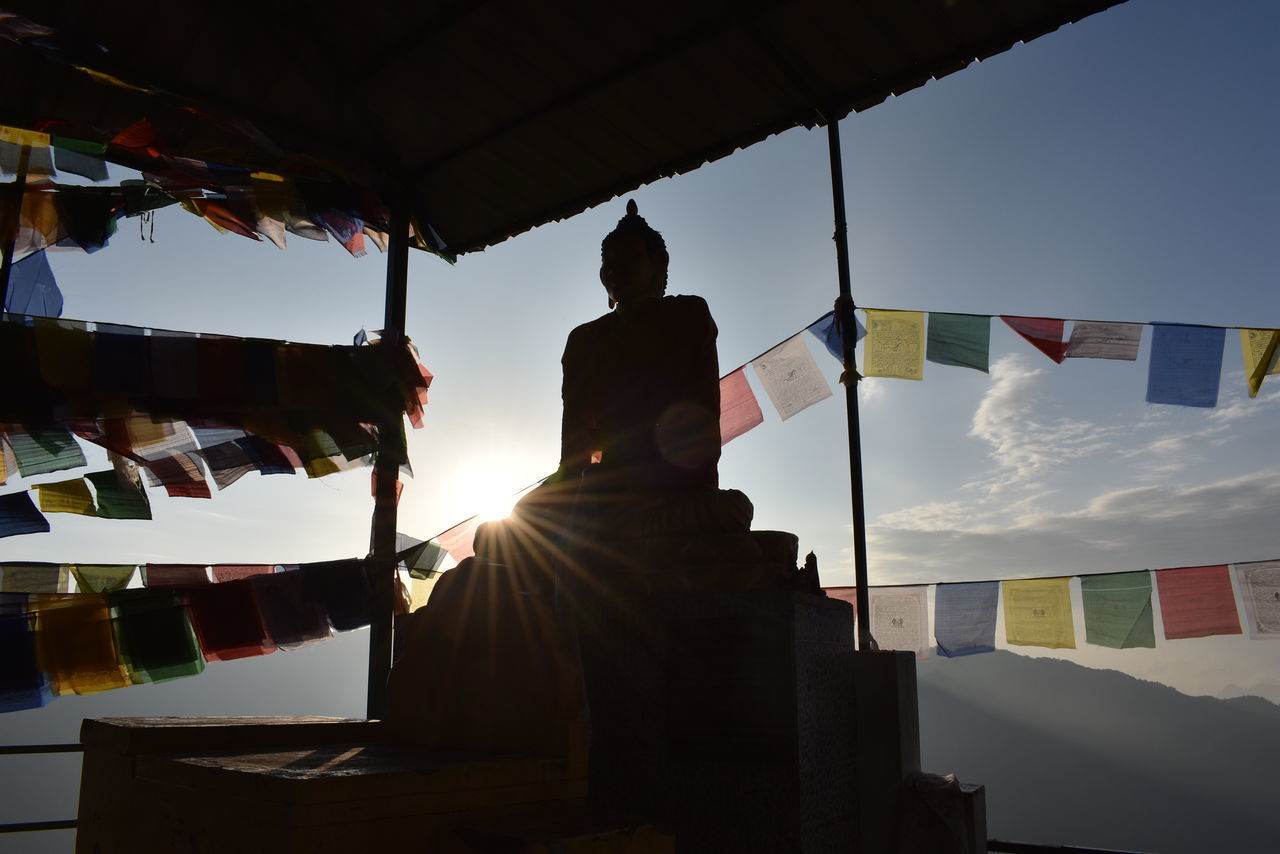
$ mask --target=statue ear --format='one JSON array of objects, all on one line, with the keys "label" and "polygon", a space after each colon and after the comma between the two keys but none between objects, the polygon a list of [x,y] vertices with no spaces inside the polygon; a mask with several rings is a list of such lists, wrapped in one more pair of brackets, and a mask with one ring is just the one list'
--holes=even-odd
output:
[{"label": "statue ear", "polygon": [[610,310],[614,309],[617,303],[611,296],[608,301],[608,306]]}]

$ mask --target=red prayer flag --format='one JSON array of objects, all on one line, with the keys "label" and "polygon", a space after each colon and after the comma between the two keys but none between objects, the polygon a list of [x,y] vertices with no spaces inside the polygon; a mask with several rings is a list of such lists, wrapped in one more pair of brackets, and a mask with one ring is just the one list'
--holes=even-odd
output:
[{"label": "red prayer flag", "polygon": [[143,576],[144,586],[151,588],[187,587],[208,584],[209,580],[206,565],[168,564],[159,564],[147,563],[144,569]]},{"label": "red prayer flag", "polygon": [[122,130],[109,143],[132,153],[154,158],[162,157],[165,153],[165,146],[157,131],[146,119],[143,119]]},{"label": "red prayer flag", "polygon": [[212,572],[214,581],[220,583],[239,580],[257,575],[273,573],[274,565],[225,565],[212,565]]},{"label": "red prayer flag", "polygon": [[211,490],[200,468],[189,454],[179,453],[162,458],[147,461],[146,467],[164,487],[170,497],[211,498]]},{"label": "red prayer flag", "polygon": [[1166,639],[1190,638],[1217,635],[1237,635],[1242,633],[1238,612],[1227,565],[1158,569],[1155,574]]},{"label": "red prayer flag", "polygon": [[249,579],[195,588],[187,592],[191,605],[192,621],[205,661],[229,660],[268,654],[275,651],[275,646],[268,636]]},{"label": "red prayer flag", "polygon": [[474,556],[474,541],[476,530],[483,521],[480,516],[476,515],[439,535],[436,539],[455,561],[460,562],[466,558]]},{"label": "red prayer flag", "polygon": [[853,615],[856,623],[857,615],[857,588],[852,586],[843,586],[839,587],[824,587],[823,590],[829,598],[841,600],[850,603],[853,607]]},{"label": "red prayer flag", "polygon": [[1060,363],[1065,359],[1067,343],[1063,341],[1065,320],[1060,319],[1000,315],[1001,319],[1014,331],[1055,362]]},{"label": "red prayer flag", "polygon": [[722,446],[759,425],[763,420],[762,413],[742,367],[720,380],[720,433]]}]

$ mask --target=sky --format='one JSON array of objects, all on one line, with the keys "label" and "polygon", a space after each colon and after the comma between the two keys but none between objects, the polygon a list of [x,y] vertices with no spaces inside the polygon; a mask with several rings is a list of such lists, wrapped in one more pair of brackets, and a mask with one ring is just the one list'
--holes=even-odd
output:
[{"label": "sky", "polygon": [[[854,297],[861,307],[1121,320],[1280,327],[1277,144],[1280,140],[1280,7],[1263,0],[1135,0],[848,118],[841,123]],[[1279,559],[1280,463],[1274,443],[1280,381],[1248,400],[1236,333],[1229,331],[1218,408],[1194,409],[1144,403],[1149,330],[1137,362],[1048,359],[993,321],[991,374],[927,363],[923,382],[868,379],[859,388],[871,584],[980,580]],[[424,428],[409,435],[414,473],[401,502],[400,531],[426,539],[555,469],[558,454],[560,357],[567,332],[608,308],[598,278],[599,242],[625,210],[620,199],[450,264],[412,253],[407,330],[435,378]],[[627,193],[668,241],[670,292],[703,295],[717,320],[722,373],[744,363],[827,312],[837,292],[826,131],[797,128],[693,172]],[[136,220],[125,221],[110,247],[91,256],[61,252],[50,259],[66,298],[66,317],[338,345],[381,325],[385,265],[377,255],[353,260],[338,246],[291,238],[287,251],[216,231],[176,207],[157,213],[154,243],[139,239]],[[153,522],[126,522],[57,515],[50,534],[7,538],[2,558],[87,562],[287,563],[364,555],[372,508],[366,471],[315,479],[251,474],[209,501],[170,499],[152,489]],[[366,631],[303,650],[211,666],[199,677],[86,697],[61,697],[44,709],[0,716],[0,744],[73,740],[81,717],[177,714],[364,714]],[[755,502],[755,528],[793,531],[817,556],[824,585],[853,583],[845,410],[837,395],[781,423],[754,377],[766,422],[724,448],[720,485],[743,490]],[[1280,645],[1228,637],[1164,642],[1154,651],[1084,648],[1077,651],[1017,649],[1115,669],[1194,693],[1280,685]],[[75,806],[72,788],[61,804],[13,792],[3,821],[69,817]],[[812,352],[834,389],[840,366],[815,345]]]}]

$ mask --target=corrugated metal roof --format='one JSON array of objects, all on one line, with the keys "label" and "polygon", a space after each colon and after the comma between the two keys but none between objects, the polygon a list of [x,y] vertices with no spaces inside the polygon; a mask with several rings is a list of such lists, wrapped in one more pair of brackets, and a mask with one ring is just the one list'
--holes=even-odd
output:
[{"label": "corrugated metal roof", "polygon": [[710,0],[652,0],[643,4],[608,4],[593,0],[433,2],[216,2],[198,0],[143,6],[69,0],[5,4],[37,22],[79,33],[108,49],[94,65],[131,82],[144,81],[177,94],[170,101],[104,84],[13,44],[0,43],[0,74],[24,87],[5,87],[0,113],[7,120],[57,118],[115,128],[146,115],[194,156],[268,168],[279,163],[267,145],[177,109],[183,102],[250,122],[281,149],[333,162],[352,180],[385,196],[405,192],[419,218],[430,221],[454,253],[474,251],[551,220],[564,218],[663,176],[681,173],[797,125],[811,126],[860,110],[1116,4],[1122,0],[894,0],[714,2]]}]

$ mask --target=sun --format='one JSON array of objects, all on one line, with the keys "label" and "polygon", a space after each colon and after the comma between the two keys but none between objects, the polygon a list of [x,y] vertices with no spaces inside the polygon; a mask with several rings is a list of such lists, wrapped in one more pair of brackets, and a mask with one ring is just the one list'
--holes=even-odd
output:
[{"label": "sun", "polygon": [[519,468],[508,461],[497,457],[482,457],[467,461],[460,470],[462,483],[457,496],[459,513],[476,514],[484,521],[498,520],[507,517],[521,495],[524,484],[519,482]]}]

